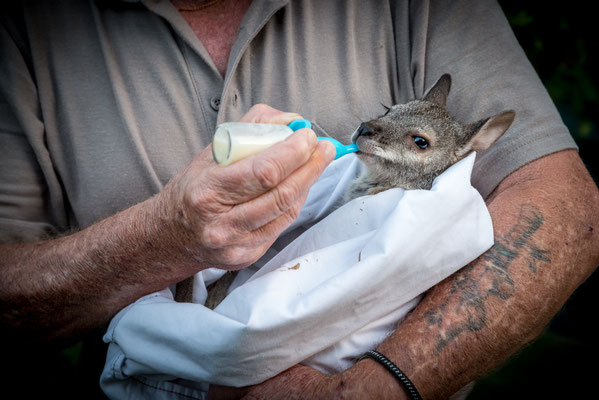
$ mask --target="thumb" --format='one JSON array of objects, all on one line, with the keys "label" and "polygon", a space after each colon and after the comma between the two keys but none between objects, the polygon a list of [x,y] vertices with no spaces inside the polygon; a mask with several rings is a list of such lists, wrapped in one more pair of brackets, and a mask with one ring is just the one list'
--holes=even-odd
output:
[{"label": "thumb", "polygon": [[265,104],[256,104],[250,108],[246,114],[241,118],[239,122],[260,123],[282,124],[287,125],[293,121],[302,117],[300,114],[288,112],[284,112],[276,109]]}]

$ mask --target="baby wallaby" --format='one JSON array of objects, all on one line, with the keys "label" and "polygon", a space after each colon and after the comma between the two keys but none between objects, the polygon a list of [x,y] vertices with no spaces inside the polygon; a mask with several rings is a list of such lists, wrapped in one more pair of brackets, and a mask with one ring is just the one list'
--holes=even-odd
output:
[{"label": "baby wallaby", "polygon": [[362,123],[352,136],[352,140],[360,149],[357,155],[367,168],[349,188],[344,200],[347,201],[366,194],[374,194],[395,187],[407,189],[430,189],[434,179],[450,166],[465,157],[473,151],[480,151],[488,148],[500,138],[511,125],[515,117],[515,111],[508,110],[473,123],[463,125],[452,118],[445,109],[451,84],[450,74],[444,74],[421,100],[414,100],[407,103],[392,106],[384,116]]}]

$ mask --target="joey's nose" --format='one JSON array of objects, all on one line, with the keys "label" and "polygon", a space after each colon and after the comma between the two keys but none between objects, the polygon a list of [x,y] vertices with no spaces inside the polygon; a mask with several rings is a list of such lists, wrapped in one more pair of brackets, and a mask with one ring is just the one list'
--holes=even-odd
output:
[{"label": "joey's nose", "polygon": [[358,129],[357,132],[357,136],[368,135],[374,134],[371,128],[367,125],[364,123],[362,123]]},{"label": "joey's nose", "polygon": [[364,123],[362,123],[357,130],[353,133],[352,138],[352,142],[355,142],[359,136],[364,136],[371,135],[374,133],[370,127]]}]

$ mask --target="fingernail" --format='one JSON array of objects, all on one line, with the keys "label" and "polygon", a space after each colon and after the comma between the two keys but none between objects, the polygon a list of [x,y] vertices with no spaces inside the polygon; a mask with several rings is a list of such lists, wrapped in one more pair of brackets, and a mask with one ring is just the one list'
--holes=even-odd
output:
[{"label": "fingernail", "polygon": [[293,120],[298,119],[303,117],[300,114],[296,113],[289,112],[285,112],[281,114],[281,118],[284,119],[288,119]]},{"label": "fingernail", "polygon": [[311,129],[305,128],[301,130],[303,131],[307,131],[304,133],[308,136],[310,144],[314,147],[317,143],[317,138],[315,132]]}]

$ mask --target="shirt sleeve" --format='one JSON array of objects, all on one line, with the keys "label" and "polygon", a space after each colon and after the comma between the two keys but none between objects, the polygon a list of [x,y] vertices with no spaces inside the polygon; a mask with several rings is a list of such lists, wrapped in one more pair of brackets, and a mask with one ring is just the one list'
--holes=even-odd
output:
[{"label": "shirt sleeve", "polygon": [[565,149],[577,149],[576,145],[552,101],[513,33],[497,1],[483,0],[431,1],[415,1],[410,4],[411,35],[412,49],[410,59],[416,97],[421,97],[445,72],[452,75],[452,87],[448,101],[448,111],[462,123],[471,123],[507,110],[514,110],[517,118],[504,136],[488,150],[478,154],[472,178],[473,184],[486,198],[500,182],[512,172],[529,162],[545,155]]},{"label": "shirt sleeve", "polygon": [[[31,241],[38,240],[55,232],[63,217],[60,211],[62,202],[61,198],[62,194],[53,171],[51,160],[44,143],[44,127],[39,110],[35,85],[15,34],[4,21],[0,21],[0,145],[2,154],[0,158],[0,242]],[[49,180],[54,181],[52,185],[48,184]]]}]

